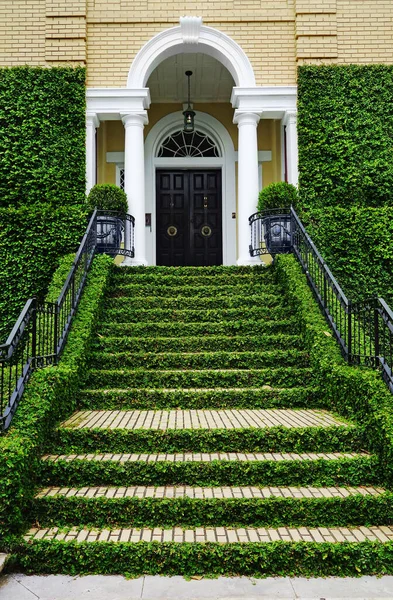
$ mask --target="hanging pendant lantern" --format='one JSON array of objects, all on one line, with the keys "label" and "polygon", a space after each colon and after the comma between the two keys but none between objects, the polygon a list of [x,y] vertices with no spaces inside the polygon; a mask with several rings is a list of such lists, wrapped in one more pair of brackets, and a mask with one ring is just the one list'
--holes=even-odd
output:
[{"label": "hanging pendant lantern", "polygon": [[192,110],[190,100],[190,78],[193,74],[192,71],[186,71],[185,74],[188,79],[188,105],[187,109],[183,112],[184,120],[184,129],[183,129],[185,133],[192,133],[194,130],[194,118],[196,113]]}]

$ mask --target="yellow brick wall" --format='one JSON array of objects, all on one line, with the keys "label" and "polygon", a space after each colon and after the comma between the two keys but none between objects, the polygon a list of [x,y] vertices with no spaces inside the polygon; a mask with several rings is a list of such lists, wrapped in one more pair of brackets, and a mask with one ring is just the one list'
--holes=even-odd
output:
[{"label": "yellow brick wall", "polygon": [[130,65],[140,47],[158,32],[178,24],[180,15],[202,15],[205,23],[226,33],[239,43],[250,59],[259,85],[286,85],[296,83],[296,65],[331,63],[346,64],[393,63],[393,0],[226,0],[202,1],[154,0],[13,0],[0,3],[0,66],[37,65],[88,64],[88,85],[92,87],[121,87],[125,85]]}]

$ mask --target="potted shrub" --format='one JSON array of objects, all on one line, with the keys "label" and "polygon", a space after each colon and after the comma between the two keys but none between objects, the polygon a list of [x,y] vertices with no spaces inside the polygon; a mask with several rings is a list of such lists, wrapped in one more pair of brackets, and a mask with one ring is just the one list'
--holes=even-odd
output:
[{"label": "potted shrub", "polygon": [[297,189],[294,185],[283,182],[276,183],[272,183],[260,191],[258,199],[257,209],[259,212],[270,209],[284,208],[289,210],[291,204],[295,209],[298,202],[298,193]]},{"label": "potted shrub", "polygon": [[[111,184],[98,184],[93,186],[87,198],[87,204],[91,210],[97,209],[103,211],[108,211],[107,214],[99,214],[97,217],[97,252],[101,253],[116,254],[121,245],[122,235],[124,228],[124,218],[121,217],[126,214],[128,208],[127,197],[124,191],[115,185]],[[112,210],[114,214],[111,214]]]}]

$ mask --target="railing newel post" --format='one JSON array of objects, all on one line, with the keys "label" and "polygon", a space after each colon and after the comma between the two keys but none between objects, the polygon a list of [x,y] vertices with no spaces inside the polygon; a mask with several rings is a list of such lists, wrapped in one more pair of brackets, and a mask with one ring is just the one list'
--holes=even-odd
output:
[{"label": "railing newel post", "polygon": [[60,307],[58,302],[57,300],[54,304],[54,329],[53,334],[54,340],[54,363],[57,364],[58,360],[58,333],[59,317],[59,313]]},{"label": "railing newel post", "polygon": [[31,351],[32,359],[32,366],[34,370],[36,368],[37,356],[37,300],[36,296],[33,296],[32,309],[32,347]]},{"label": "railing newel post", "polygon": [[374,303],[374,350],[375,365],[376,367],[378,363],[378,358],[380,354],[380,347],[379,324],[379,318],[378,303],[378,299],[374,299]]},{"label": "railing newel post", "polygon": [[351,301],[348,300],[347,308],[348,322],[348,332],[347,349],[348,353],[347,360],[350,364],[352,361],[352,332],[353,334],[352,327],[353,323],[352,322],[352,316],[353,314],[352,305]]}]

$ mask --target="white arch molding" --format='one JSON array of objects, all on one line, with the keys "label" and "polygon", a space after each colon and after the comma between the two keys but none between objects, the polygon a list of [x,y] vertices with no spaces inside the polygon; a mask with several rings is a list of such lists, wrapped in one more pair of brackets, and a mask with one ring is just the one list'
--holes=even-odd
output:
[{"label": "white arch molding", "polygon": [[226,67],[233,77],[236,86],[249,88],[255,86],[255,78],[252,66],[247,56],[239,45],[227,35],[211,27],[203,26],[201,17],[181,17],[181,25],[163,31],[157,34],[143,46],[136,56],[129,70],[127,88],[136,89],[145,88],[150,75],[157,66],[168,57],[181,53],[193,53],[198,52],[207,54],[215,58]]},{"label": "white arch molding", "polygon": [[177,112],[165,116],[153,126],[145,140],[145,168],[146,212],[152,214],[152,221],[151,232],[146,227],[146,256],[148,264],[156,265],[156,168],[179,169],[201,169],[216,168],[222,170],[222,213],[223,265],[236,265],[236,219],[232,218],[232,213],[236,213],[235,151],[231,137],[223,124],[209,114],[198,111],[196,121],[196,129],[210,136],[220,149],[221,157],[201,158],[192,157],[176,158],[156,158],[157,149],[166,137],[182,128],[183,122],[181,113]]}]

